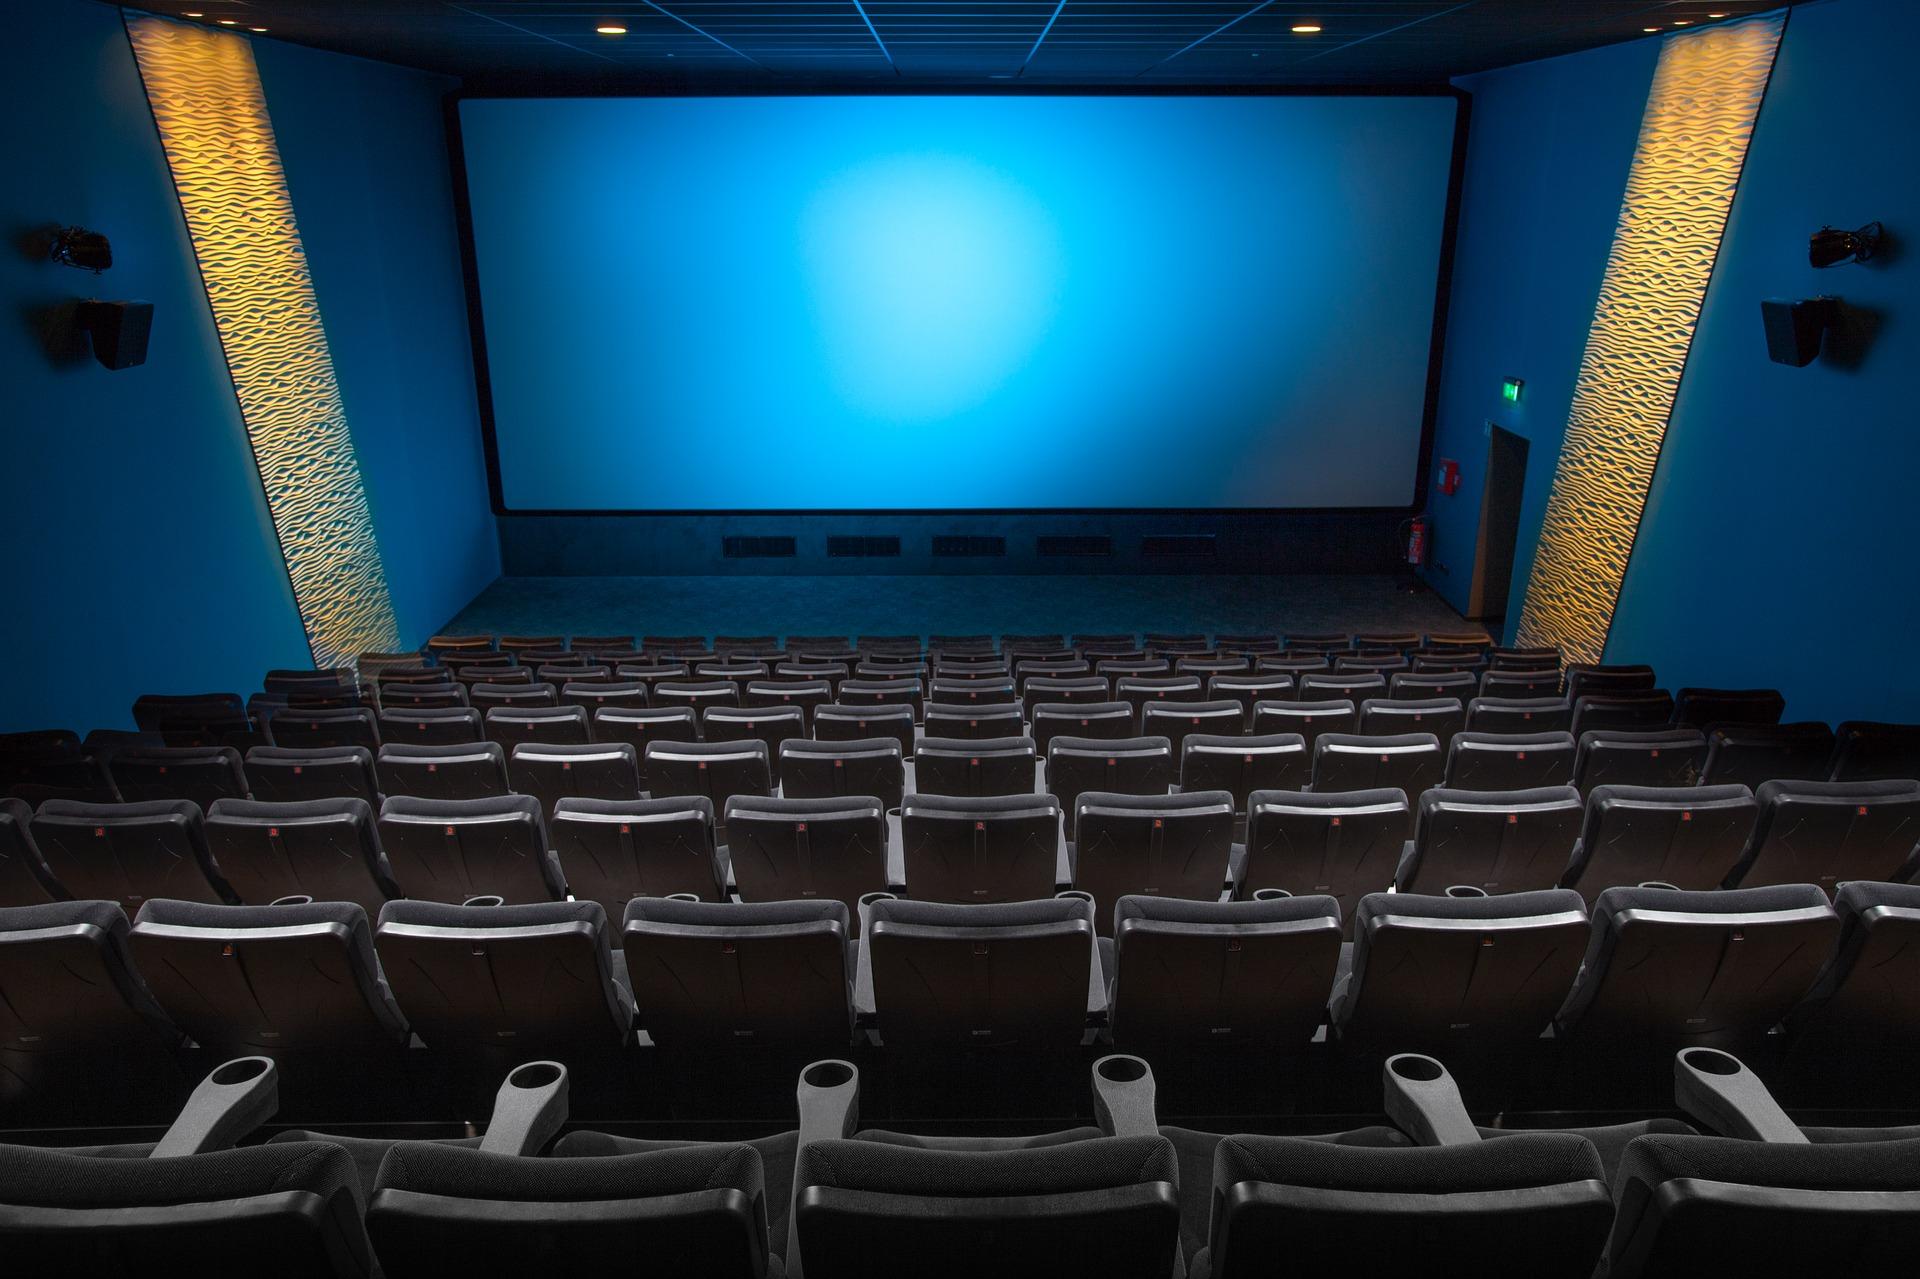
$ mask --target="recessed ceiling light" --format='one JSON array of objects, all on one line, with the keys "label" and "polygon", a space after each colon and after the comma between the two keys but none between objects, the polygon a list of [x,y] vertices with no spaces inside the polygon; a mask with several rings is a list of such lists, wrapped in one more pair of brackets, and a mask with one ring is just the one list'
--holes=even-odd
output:
[{"label": "recessed ceiling light", "polygon": [[248,29],[255,33],[266,33],[269,28],[261,27],[252,27]]},{"label": "recessed ceiling light", "polygon": [[1690,25],[1690,20],[1677,20],[1672,24],[1676,27],[1680,27]]},{"label": "recessed ceiling light", "polygon": [[218,24],[223,25],[237,25],[237,20],[227,19],[218,20]]},{"label": "recessed ceiling light", "polygon": [[184,12],[182,16],[189,18],[200,18],[204,17],[204,12]]},{"label": "recessed ceiling light", "polygon": [[595,28],[597,33],[608,36],[621,36],[628,33],[628,29],[624,26],[614,25],[602,25]]},{"label": "recessed ceiling light", "polygon": [[1292,33],[1302,35],[1322,33],[1323,27],[1319,24],[1303,23],[1294,25],[1290,29]]},{"label": "recessed ceiling light", "polygon": [[1657,33],[1662,29],[1657,27],[1649,26],[1641,28],[1644,33]]}]

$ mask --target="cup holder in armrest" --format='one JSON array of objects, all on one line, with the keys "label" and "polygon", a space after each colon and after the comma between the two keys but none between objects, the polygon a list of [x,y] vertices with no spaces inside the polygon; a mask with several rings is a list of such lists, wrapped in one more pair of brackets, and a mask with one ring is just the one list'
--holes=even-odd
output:
[{"label": "cup holder in armrest", "polygon": [[1764,1083],[1737,1056],[1709,1048],[1690,1048],[1674,1054],[1675,1100],[1678,1107],[1716,1132],[1739,1139],[1786,1144],[1805,1143],[1808,1139],[1782,1110]]},{"label": "cup holder in armrest", "polygon": [[1490,896],[1484,889],[1470,885],[1450,885],[1445,888],[1444,893],[1448,898],[1465,899],[1486,898]]},{"label": "cup holder in armrest", "polygon": [[1054,895],[1057,900],[1078,900],[1083,901],[1091,905],[1096,903],[1092,894],[1083,890],[1068,889],[1056,892]]},{"label": "cup holder in armrest", "polygon": [[665,900],[697,903],[701,900],[697,893],[674,893],[666,896]]},{"label": "cup holder in armrest", "polygon": [[1637,888],[1679,891],[1678,886],[1669,882],[1659,881],[1644,881],[1637,884]]},{"label": "cup holder in armrest", "polygon": [[277,1065],[267,1057],[252,1056],[228,1061],[215,1068],[196,1088],[149,1158],[169,1158],[229,1149],[277,1112]]},{"label": "cup holder in armrest", "polygon": [[1277,888],[1264,888],[1253,891],[1252,900],[1260,902],[1267,902],[1289,899],[1294,895],[1288,890]]},{"label": "cup holder in armrest", "polygon": [[558,1134],[569,1114],[569,1081],[567,1067],[556,1061],[534,1061],[511,1070],[496,1095],[493,1112],[480,1148],[488,1153],[516,1156],[534,1156]]},{"label": "cup holder in armrest", "polygon": [[504,898],[498,895],[479,895],[465,900],[461,905],[471,907],[495,907],[504,905]]},{"label": "cup holder in armrest", "polygon": [[899,895],[891,892],[883,891],[876,891],[863,894],[857,899],[858,906],[863,909],[876,902],[888,900],[899,900]]},{"label": "cup holder in armrest", "polygon": [[[803,1151],[810,1142],[845,1139],[852,1136],[857,1126],[860,1080],[858,1068],[851,1062],[839,1059],[827,1059],[811,1063],[801,1070],[796,1091],[799,1126],[799,1146]],[[790,1213],[786,1258],[786,1275],[803,1276],[798,1233],[799,1213]],[[804,1160],[796,1159],[791,1190],[796,1202],[804,1189],[799,1183]]]},{"label": "cup holder in armrest", "polygon": [[1157,1135],[1156,1085],[1150,1066],[1144,1059],[1126,1054],[1112,1054],[1099,1059],[1092,1065],[1095,1111],[1100,1128],[1109,1136]]},{"label": "cup holder in armrest", "polygon": [[309,895],[299,894],[292,894],[274,899],[269,905],[274,906],[298,906],[309,905],[314,902],[314,898]]},{"label": "cup holder in armrest", "polygon": [[1481,1140],[1450,1073],[1439,1060],[1420,1054],[1398,1054],[1388,1058],[1383,1069],[1385,1110],[1392,1122],[1421,1146],[1472,1144]]}]

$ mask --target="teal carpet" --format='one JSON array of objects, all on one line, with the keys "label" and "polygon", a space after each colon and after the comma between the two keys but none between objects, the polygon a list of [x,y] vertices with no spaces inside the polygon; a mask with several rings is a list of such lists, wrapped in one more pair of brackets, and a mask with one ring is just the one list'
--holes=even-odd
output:
[{"label": "teal carpet", "polygon": [[506,577],[495,582],[443,628],[448,633],[562,634],[950,634],[1162,632],[1249,633],[1477,630],[1430,590],[1407,591],[1401,581],[1387,576],[1113,575],[1058,576],[843,576],[628,577]]}]

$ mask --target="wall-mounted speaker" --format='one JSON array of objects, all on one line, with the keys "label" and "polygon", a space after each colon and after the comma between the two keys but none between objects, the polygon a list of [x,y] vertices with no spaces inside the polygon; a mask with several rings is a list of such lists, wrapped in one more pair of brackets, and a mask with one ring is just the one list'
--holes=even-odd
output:
[{"label": "wall-mounted speaker", "polygon": [[1819,356],[1824,335],[1836,316],[1836,299],[1822,297],[1802,300],[1766,299],[1761,304],[1769,355],[1772,361],[1803,368]]},{"label": "wall-mounted speaker", "polygon": [[144,301],[109,301],[87,300],[78,304],[77,315],[80,326],[91,335],[95,358],[110,371],[142,365],[146,359],[154,305]]}]

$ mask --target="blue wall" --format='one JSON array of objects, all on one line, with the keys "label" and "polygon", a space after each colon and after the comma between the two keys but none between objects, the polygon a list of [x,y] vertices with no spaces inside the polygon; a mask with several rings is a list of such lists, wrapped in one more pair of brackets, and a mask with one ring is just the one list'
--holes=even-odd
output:
[{"label": "blue wall", "polygon": [[[1909,0],[1840,0],[1794,8],[1758,124],[1607,646],[1610,660],[1652,662],[1667,685],[1775,686],[1787,694],[1789,718],[1920,720],[1920,669],[1913,646],[1920,631],[1920,574],[1914,570],[1915,482],[1920,473],[1920,412],[1915,393],[1920,350],[1920,178],[1911,131],[1920,118],[1920,89],[1911,58],[1920,44],[1920,7]],[[1836,294],[1852,308],[1878,314],[1877,331],[1854,368],[1827,355],[1802,370],[1767,359],[1758,305],[1761,298]],[[1882,219],[1902,245],[1883,262],[1816,271],[1806,261],[1807,234],[1825,224],[1850,228]]]},{"label": "blue wall", "polygon": [[[1644,40],[1471,77],[1459,82],[1474,98],[1433,455],[1461,463],[1461,487],[1451,496],[1428,490],[1435,537],[1427,580],[1459,611],[1468,608],[1491,422],[1530,440],[1509,618],[1516,618],[1551,484],[1593,307],[1598,294],[1657,56],[1657,42]],[[1525,379],[1524,393],[1518,405],[1502,400],[1502,380],[1509,375]]]},{"label": "blue wall", "polygon": [[256,41],[255,50],[373,514],[403,646],[418,646],[500,574],[500,554],[488,497],[442,102],[454,81],[398,67],[273,41]]},{"label": "blue wall", "polygon": [[[1920,363],[1920,258],[1895,252],[1881,264],[1815,272],[1806,263],[1806,235],[1825,223],[1849,228],[1879,218],[1909,243],[1920,242],[1920,176],[1903,126],[1920,117],[1920,86],[1908,64],[1920,37],[1920,7],[1903,0],[1836,0],[1794,8],[1758,124],[1612,628],[1609,660],[1653,663],[1665,685],[1776,686],[1788,696],[1788,718],[1920,720],[1920,680],[1910,652],[1920,613],[1909,551],[1911,478],[1920,470],[1912,374]],[[1490,418],[1532,440],[1511,620],[1524,586],[1657,48],[1651,40],[1477,76],[1469,168],[1436,455],[1460,459],[1465,481],[1457,497],[1433,496],[1439,560],[1429,579],[1457,606],[1467,600],[1485,457],[1484,422]],[[1879,314],[1877,334],[1856,368],[1826,358],[1803,370],[1768,362],[1757,306],[1762,297],[1808,297],[1825,291]],[[1527,378],[1527,397],[1517,412],[1500,405],[1498,380],[1507,373]]]},{"label": "blue wall", "polygon": [[[80,0],[11,11],[0,53],[0,117],[7,121],[8,180],[0,185],[0,294],[9,301],[0,336],[7,462],[0,476],[0,546],[6,554],[6,607],[0,611],[0,728],[129,726],[131,700],[144,691],[251,690],[265,669],[311,662],[176,198],[117,9]],[[485,510],[460,323],[461,305],[437,97],[445,82],[410,72],[260,42],[256,45],[369,488],[406,642],[416,642],[492,578],[495,532]],[[86,296],[147,299],[157,308],[147,364],[111,374],[61,334],[60,308]],[[52,223],[79,223],[111,236],[116,265],[99,278],[26,257],[16,246],[28,231]],[[424,250],[368,261],[362,236],[374,201],[392,201]],[[431,481],[403,478],[416,447],[440,461]],[[408,349],[430,352],[421,367],[405,364]]]}]

